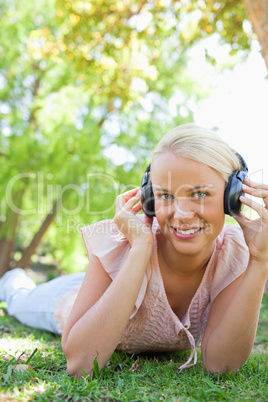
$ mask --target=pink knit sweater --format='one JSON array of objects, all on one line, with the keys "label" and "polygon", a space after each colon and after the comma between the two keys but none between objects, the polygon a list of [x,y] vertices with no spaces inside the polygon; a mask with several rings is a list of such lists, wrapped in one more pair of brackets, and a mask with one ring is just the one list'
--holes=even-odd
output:
[{"label": "pink knit sweater", "polygon": [[[117,347],[118,350],[123,350],[127,352],[163,351],[192,350],[190,358],[180,369],[188,367],[196,363],[197,359],[196,347],[200,342],[207,322],[211,304],[218,294],[244,271],[248,262],[248,250],[244,240],[242,231],[239,227],[231,225],[225,226],[222,232],[217,239],[214,250],[201,282],[191,302],[187,312],[181,320],[175,315],[168,302],[158,262],[156,233],[159,228],[155,218],[152,229],[155,237],[153,253],[147,267],[141,288],[128,324]],[[114,279],[122,266],[128,254],[130,247],[127,239],[123,238],[112,220],[107,220],[82,228],[82,234],[89,258],[93,254],[98,257],[107,273]],[[78,286],[62,296],[58,303],[55,314],[60,330],[62,330],[79,289]]]}]

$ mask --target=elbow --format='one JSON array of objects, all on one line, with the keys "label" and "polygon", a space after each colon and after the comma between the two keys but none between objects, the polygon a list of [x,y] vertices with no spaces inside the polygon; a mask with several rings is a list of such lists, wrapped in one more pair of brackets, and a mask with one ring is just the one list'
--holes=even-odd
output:
[{"label": "elbow", "polygon": [[87,367],[83,368],[83,365],[78,363],[78,362],[68,359],[67,360],[67,370],[69,374],[73,377],[80,378],[89,376],[92,377],[92,373],[93,367]]},{"label": "elbow", "polygon": [[224,359],[218,359],[213,360],[213,359],[209,360],[202,357],[204,367],[206,371],[216,376],[223,374],[228,374],[230,375],[235,374],[246,361],[247,359],[240,360],[234,361],[228,361]]},{"label": "elbow", "polygon": [[83,372],[79,372],[77,365],[73,362],[68,359],[67,360],[67,372],[73,377],[81,378],[81,373]]},{"label": "elbow", "polygon": [[77,353],[73,354],[74,353],[71,354],[65,353],[67,362],[67,370],[69,374],[73,377],[79,378],[86,377],[92,377],[94,373],[93,366],[94,368],[94,363],[88,356],[88,359],[85,359],[85,355],[82,356]]},{"label": "elbow", "polygon": [[77,351],[68,352],[64,351],[66,357],[67,363],[67,370],[69,374],[73,377],[79,378],[86,377],[94,378],[99,377],[100,370],[102,369],[104,365],[99,366],[99,362],[97,358],[98,358],[99,354],[92,358],[89,354],[82,353],[82,354]]},{"label": "elbow", "polygon": [[65,343],[65,345],[62,345],[64,353],[66,357],[67,363],[67,372],[73,377],[79,378],[83,377],[90,376],[92,375],[93,367],[93,361],[91,365],[90,363],[90,358],[86,363],[85,360],[85,356],[84,356],[80,358],[79,354],[77,350],[75,351],[69,352],[68,348]]},{"label": "elbow", "polygon": [[82,377],[88,377],[95,378],[99,376],[99,372],[105,365],[108,360],[109,356],[103,356],[103,353],[98,352],[95,347],[91,347],[87,349],[78,346],[77,342],[73,342],[68,338],[66,339],[62,339],[62,345],[63,351],[66,357],[67,363],[67,370],[69,374],[73,377],[81,378]]},{"label": "elbow", "polygon": [[203,349],[202,353],[202,357],[203,365],[206,371],[216,376],[223,374],[235,374],[240,368],[247,360],[250,354],[247,354],[243,356],[233,356],[228,358],[227,356],[219,355],[215,356],[207,353]]},{"label": "elbow", "polygon": [[206,371],[214,375],[214,376],[218,376],[223,374],[227,374],[232,375],[230,374],[235,374],[241,366],[237,367],[232,367],[229,365],[216,364],[214,365],[205,365],[204,363],[204,367]]}]

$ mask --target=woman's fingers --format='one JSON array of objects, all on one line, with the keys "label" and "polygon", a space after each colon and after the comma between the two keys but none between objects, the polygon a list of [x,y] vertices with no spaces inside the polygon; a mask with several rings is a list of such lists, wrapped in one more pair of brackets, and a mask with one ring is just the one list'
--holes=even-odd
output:
[{"label": "woman's fingers", "polygon": [[139,191],[131,198],[125,203],[125,207],[127,208],[131,208],[140,200],[141,196],[141,190],[137,190]]},{"label": "woman's fingers", "polygon": [[141,193],[139,190],[136,195],[132,198],[127,201],[124,206],[123,206],[125,210],[131,211],[132,213],[137,214],[140,210],[141,212],[142,206],[140,202],[139,202],[141,198]]},{"label": "woman's fingers", "polygon": [[[137,199],[137,194],[140,189],[140,187],[134,189],[124,193],[118,196],[116,202],[119,209],[124,208],[122,207],[128,203],[126,202],[133,200],[133,198]],[[135,203],[137,202],[136,200]],[[140,198],[140,195],[139,196]]]},{"label": "woman's fingers", "polygon": [[140,189],[140,187],[138,187],[136,188],[121,194],[122,198],[125,198],[123,199],[128,200],[134,196]]},{"label": "woman's fingers", "polygon": [[268,190],[263,189],[259,188],[254,188],[244,185],[243,186],[243,191],[248,194],[252,195],[256,197],[265,199],[268,198]]},{"label": "woman's fingers", "polygon": [[268,221],[268,212],[266,208],[264,206],[257,202],[249,198],[242,196],[241,195],[240,200],[243,204],[248,206],[257,212],[258,214],[263,220]]},{"label": "woman's fingers", "polygon": [[136,214],[142,210],[142,206],[141,203],[137,204],[140,201],[141,197],[141,192],[140,187],[137,188],[128,192],[117,197],[116,206],[116,212],[117,214],[123,209],[130,212],[134,214]]},{"label": "woman's fingers", "polygon": [[247,176],[244,181],[247,185],[253,188],[256,188],[266,190],[268,191],[268,185],[262,183],[261,185],[261,183],[257,183],[251,180],[250,180]]},{"label": "woman's fingers", "polygon": [[234,219],[238,222],[242,229],[243,228],[245,227],[251,222],[241,211],[238,215],[234,216]]},{"label": "woman's fingers", "polygon": [[268,207],[268,186],[264,184],[258,184],[254,182],[251,181],[247,178],[245,181],[246,184],[243,185],[243,191],[248,194],[258,198],[262,198],[266,207]]},{"label": "woman's fingers", "polygon": [[153,235],[149,225],[147,226],[142,220],[138,218],[137,213],[142,210],[141,199],[141,190],[139,187],[135,189],[118,196],[116,202],[116,212],[114,218],[114,222],[118,228],[123,234],[130,243],[132,245],[136,239],[142,237],[147,242],[148,240],[153,243]]},{"label": "woman's fingers", "polygon": [[142,210],[142,206],[140,203],[136,205],[132,208],[132,212],[135,214],[136,214]]}]

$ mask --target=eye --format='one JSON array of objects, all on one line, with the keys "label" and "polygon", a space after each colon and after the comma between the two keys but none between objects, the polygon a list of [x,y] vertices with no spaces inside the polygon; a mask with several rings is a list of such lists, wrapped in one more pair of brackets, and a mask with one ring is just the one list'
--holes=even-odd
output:
[{"label": "eye", "polygon": [[163,193],[165,194],[161,194],[160,193],[159,198],[164,200],[168,200],[172,199],[172,195],[171,194]]},{"label": "eye", "polygon": [[208,195],[207,192],[203,191],[197,191],[193,194],[193,198],[197,199],[201,199],[207,196]]}]

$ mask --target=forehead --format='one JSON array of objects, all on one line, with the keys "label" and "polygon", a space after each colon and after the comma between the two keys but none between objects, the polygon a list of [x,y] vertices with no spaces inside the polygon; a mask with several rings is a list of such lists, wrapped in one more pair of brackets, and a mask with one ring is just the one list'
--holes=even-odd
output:
[{"label": "forehead", "polygon": [[201,185],[213,185],[214,187],[218,187],[224,185],[224,179],[215,170],[204,164],[181,156],[177,156],[172,152],[168,151],[155,156],[151,165],[151,181],[154,186],[161,186],[165,188],[172,188],[184,185],[195,187]]}]

